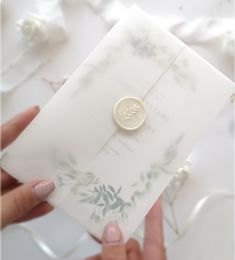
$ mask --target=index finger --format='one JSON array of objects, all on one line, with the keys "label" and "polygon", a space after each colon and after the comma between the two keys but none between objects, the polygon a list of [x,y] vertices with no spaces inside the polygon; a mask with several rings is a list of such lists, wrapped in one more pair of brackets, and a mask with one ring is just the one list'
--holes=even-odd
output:
[{"label": "index finger", "polygon": [[0,145],[1,149],[3,149],[17,138],[18,136],[26,127],[38,113],[39,111],[39,107],[35,106],[30,108],[11,119],[7,122],[1,126],[0,133]]},{"label": "index finger", "polygon": [[153,206],[149,212],[146,216],[145,221],[145,234],[143,252],[144,259],[149,260],[166,260],[165,249],[164,245],[163,232],[163,225],[162,221],[163,217],[160,201],[159,199],[158,199]]},{"label": "index finger", "polygon": [[105,227],[104,234],[102,244],[102,248],[101,259],[104,260],[111,260],[109,259],[118,260],[127,260],[127,256],[126,251],[121,232],[117,223],[115,222],[111,222]]}]

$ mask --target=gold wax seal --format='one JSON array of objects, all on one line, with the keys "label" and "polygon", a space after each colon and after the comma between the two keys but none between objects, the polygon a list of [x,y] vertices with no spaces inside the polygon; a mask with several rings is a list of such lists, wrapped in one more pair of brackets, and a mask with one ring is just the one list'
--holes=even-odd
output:
[{"label": "gold wax seal", "polygon": [[145,109],[143,104],[141,100],[135,97],[125,97],[121,99],[115,104],[115,105],[113,109],[113,117],[118,126],[126,130],[135,130],[139,128],[143,123],[145,119]]}]

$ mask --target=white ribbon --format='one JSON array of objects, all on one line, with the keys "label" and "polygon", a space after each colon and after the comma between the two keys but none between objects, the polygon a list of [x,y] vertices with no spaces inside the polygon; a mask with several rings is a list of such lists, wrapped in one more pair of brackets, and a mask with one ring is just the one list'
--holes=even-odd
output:
[{"label": "white ribbon", "polygon": [[[210,204],[215,201],[217,202],[222,201],[226,199],[234,199],[234,193],[225,191],[217,191],[219,192],[214,192],[207,195],[202,198],[196,203],[188,217],[184,225],[178,232],[177,237],[173,242],[165,244],[167,248],[168,247],[172,245],[182,238],[189,230],[194,224],[197,220],[202,211]],[[143,241],[144,235],[143,229],[138,229],[136,233],[135,232],[135,236],[138,240]]]},{"label": "white ribbon", "polygon": [[88,233],[84,233],[76,242],[74,246],[72,247],[67,251],[63,254],[58,254],[49,246],[48,245],[41,236],[32,230],[26,225],[22,223],[18,224],[16,224],[8,226],[7,228],[10,229],[14,230],[17,229],[21,229],[27,233],[30,238],[31,238],[41,251],[45,253],[49,258],[56,259],[63,259],[70,256],[74,253],[76,252],[76,250],[80,248],[80,244],[88,239],[89,235]]},{"label": "white ribbon", "polygon": [[197,219],[199,215],[206,206],[212,202],[227,199],[233,199],[234,197],[234,193],[225,191],[217,191],[219,192],[214,192],[200,199],[196,204],[190,214],[185,224],[181,230],[177,239],[175,242],[183,236],[184,236],[186,232],[190,229]]},{"label": "white ribbon", "polygon": [[[199,18],[191,20],[185,19],[181,17],[169,17],[153,16],[153,18],[159,26],[166,28],[187,44],[195,44],[202,43],[210,41],[217,41],[221,47],[221,51],[227,55],[234,56],[235,50],[235,18]],[[108,26],[113,26],[125,13],[129,9],[123,4],[117,0],[111,0],[109,1],[105,0],[86,0],[88,5],[97,13],[98,13]]]}]

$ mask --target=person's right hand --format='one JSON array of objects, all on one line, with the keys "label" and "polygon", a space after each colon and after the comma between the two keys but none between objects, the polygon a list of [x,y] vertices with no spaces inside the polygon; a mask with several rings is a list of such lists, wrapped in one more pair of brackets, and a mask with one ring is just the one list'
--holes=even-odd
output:
[{"label": "person's right hand", "polygon": [[115,222],[113,223],[109,223],[106,227],[104,233],[102,245],[102,254],[87,258],[87,260],[166,260],[166,256],[165,252],[163,236],[162,217],[162,212],[159,199],[154,205],[147,215],[145,219],[145,233],[143,249],[142,251],[137,241],[133,239],[128,240],[128,242],[124,245],[121,232],[118,226]]}]

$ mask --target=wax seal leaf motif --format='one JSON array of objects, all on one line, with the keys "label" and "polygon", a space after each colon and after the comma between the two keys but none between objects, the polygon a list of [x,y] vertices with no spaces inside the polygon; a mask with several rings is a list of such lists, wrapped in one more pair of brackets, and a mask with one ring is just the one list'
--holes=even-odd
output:
[{"label": "wax seal leaf motif", "polygon": [[119,114],[120,120],[124,120],[123,121],[131,119],[133,116],[137,115],[137,114],[140,110],[140,106],[136,104],[131,104],[130,106],[125,109],[125,110],[120,112]]},{"label": "wax seal leaf motif", "polygon": [[141,100],[135,97],[125,97],[121,99],[115,104],[113,111],[113,117],[118,126],[126,130],[135,130],[140,127],[143,123],[145,119],[145,109],[144,105]]}]

